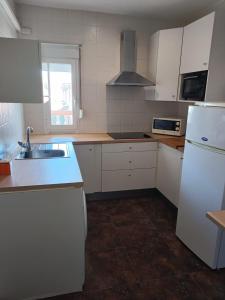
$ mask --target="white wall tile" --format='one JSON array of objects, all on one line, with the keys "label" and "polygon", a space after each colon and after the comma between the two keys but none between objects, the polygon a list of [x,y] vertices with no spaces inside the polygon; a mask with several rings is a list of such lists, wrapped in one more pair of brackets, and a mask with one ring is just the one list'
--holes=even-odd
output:
[{"label": "white wall tile", "polygon": [[[144,89],[131,87],[106,87],[106,83],[120,71],[120,32],[127,29],[136,30],[137,36],[137,69],[142,75],[147,76],[148,70],[148,48],[149,36],[158,29],[167,27],[166,23],[159,22],[155,20],[125,16],[69,10],[63,10],[22,5],[18,5],[18,15],[22,26],[32,27],[32,35],[28,36],[21,35],[22,38],[38,39],[51,42],[72,43],[82,43],[81,62],[82,72],[81,76],[82,84],[82,100],[84,112],[84,118],[79,120],[78,131],[83,132],[92,132],[119,131],[124,130],[129,131],[150,130],[152,115],[158,112],[177,113],[177,106],[170,103],[165,105],[144,101]],[[45,123],[48,119],[44,115],[44,109],[35,108],[35,106],[25,107],[25,115],[26,123],[34,126],[36,131],[44,131]]]}]

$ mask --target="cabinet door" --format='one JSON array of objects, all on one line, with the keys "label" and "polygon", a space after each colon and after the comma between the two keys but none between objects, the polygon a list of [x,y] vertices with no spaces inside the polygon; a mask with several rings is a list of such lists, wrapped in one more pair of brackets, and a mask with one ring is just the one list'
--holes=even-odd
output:
[{"label": "cabinet door", "polygon": [[157,172],[157,187],[160,192],[166,197],[178,208],[179,193],[180,181],[182,161],[182,153],[170,147],[160,144],[159,147],[158,157]]},{"label": "cabinet door", "polygon": [[150,39],[149,56],[149,76],[152,81],[156,83],[156,86],[154,87],[145,88],[145,100],[156,100],[173,101],[177,100],[178,86],[181,54],[183,33],[183,28],[172,28],[174,29],[163,30],[159,31],[153,35]]},{"label": "cabinet door", "polygon": [[212,38],[214,22],[215,13],[214,12],[184,27],[183,45],[182,49],[181,66],[180,74],[205,70],[208,70],[208,68],[211,46]]},{"label": "cabinet door", "polygon": [[157,65],[156,81],[155,94],[155,100],[160,100],[175,101],[177,100],[178,88],[179,74],[182,43],[183,32],[183,28],[173,28],[175,29],[161,30],[159,36],[159,43]]},{"label": "cabinet door", "polygon": [[100,192],[101,190],[101,145],[75,145],[75,149],[79,164],[81,172],[84,182],[84,189],[85,193],[89,193]]},{"label": "cabinet door", "polygon": [[4,38],[0,38],[0,62],[1,70],[5,70],[0,72],[0,102],[23,103],[42,103],[43,101],[42,85],[41,66],[41,60],[39,43],[38,41],[30,40]]}]

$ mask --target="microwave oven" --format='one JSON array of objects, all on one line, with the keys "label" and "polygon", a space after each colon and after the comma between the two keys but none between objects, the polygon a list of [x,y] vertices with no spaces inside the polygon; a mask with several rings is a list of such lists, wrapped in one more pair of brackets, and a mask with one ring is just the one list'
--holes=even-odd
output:
[{"label": "microwave oven", "polygon": [[182,100],[187,100],[204,101],[205,99],[206,85],[207,83],[208,71],[201,71],[199,72],[187,73],[182,75],[181,88],[181,95],[180,95]]},{"label": "microwave oven", "polygon": [[186,120],[184,119],[179,118],[159,117],[153,117],[152,128],[152,133],[169,135],[178,136],[182,136],[185,134],[186,126]]}]

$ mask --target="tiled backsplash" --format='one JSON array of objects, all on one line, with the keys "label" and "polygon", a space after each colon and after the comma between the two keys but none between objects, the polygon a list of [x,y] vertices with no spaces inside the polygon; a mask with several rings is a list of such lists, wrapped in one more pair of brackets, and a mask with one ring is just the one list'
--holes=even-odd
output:
[{"label": "tiled backsplash", "polygon": [[[148,74],[148,43],[150,34],[161,28],[168,28],[169,24],[155,20],[125,16],[67,10],[62,10],[49,8],[45,8],[23,5],[17,6],[18,16],[22,26],[29,27],[33,30],[31,35],[21,35],[22,38],[38,39],[42,41],[77,44],[82,44],[82,55],[81,59],[82,65],[82,100],[84,112],[84,118],[79,121],[78,132],[134,131],[145,131],[150,129],[152,116],[159,113],[164,114],[176,114],[177,110],[177,105],[173,103],[144,101],[144,91],[142,88],[126,87],[106,87],[106,83],[119,72],[120,66],[120,34],[122,30],[129,29],[136,30],[137,36],[137,71],[146,77]],[[44,125],[46,121],[44,111],[44,104],[25,105],[24,109],[26,125],[32,125],[37,133],[44,133],[46,129]]]},{"label": "tiled backsplash", "polygon": [[[23,119],[23,108],[22,104],[14,104],[0,103],[0,158],[7,153],[13,151],[15,147],[18,140],[22,139],[23,135],[24,126]],[[0,37],[15,37],[16,33],[10,25],[0,9]]]}]

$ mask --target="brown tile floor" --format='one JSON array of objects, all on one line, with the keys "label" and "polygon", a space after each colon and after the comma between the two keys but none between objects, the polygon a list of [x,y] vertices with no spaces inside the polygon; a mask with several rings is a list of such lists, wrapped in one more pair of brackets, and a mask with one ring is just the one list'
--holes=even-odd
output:
[{"label": "brown tile floor", "polygon": [[176,216],[177,210],[158,192],[153,190],[148,197],[113,200],[94,201],[88,203],[88,225],[89,229],[86,250],[86,279],[83,293],[79,293],[49,298],[53,300],[131,300],[152,300],[172,300],[225,299],[225,270],[214,271],[210,269],[193,254],[177,239],[175,234]]}]

